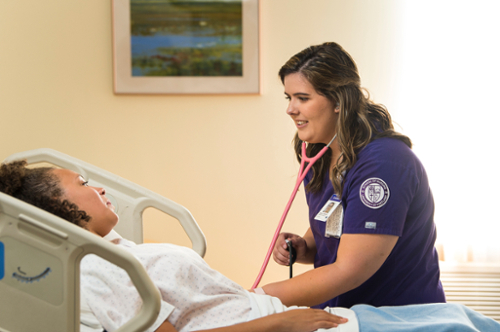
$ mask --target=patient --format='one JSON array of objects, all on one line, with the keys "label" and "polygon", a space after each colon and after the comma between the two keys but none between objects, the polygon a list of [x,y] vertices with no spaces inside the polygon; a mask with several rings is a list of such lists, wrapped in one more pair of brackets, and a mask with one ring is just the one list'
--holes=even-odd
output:
[{"label": "patient", "polygon": [[[286,307],[276,298],[247,291],[208,266],[200,256],[188,248],[167,244],[135,244],[121,238],[116,244],[134,255],[145,267],[152,280],[159,290],[162,300],[160,313],[155,323],[148,331],[170,332],[199,331],[229,332],[290,331],[302,332],[311,331],[380,331],[393,330],[396,326],[398,331],[500,331],[500,324],[461,305],[437,304],[377,308],[364,305],[357,305],[350,309],[340,308],[328,308],[323,310],[293,307]],[[83,228],[100,237],[106,236],[119,221],[113,206],[106,197],[104,189],[92,187],[77,173],[63,169],[42,168],[28,169],[24,160],[0,165],[0,191],[39,207]],[[125,271],[94,255],[88,255],[81,261],[81,287],[82,299],[86,301],[102,326],[110,332],[124,324],[139,312],[142,302]]]}]

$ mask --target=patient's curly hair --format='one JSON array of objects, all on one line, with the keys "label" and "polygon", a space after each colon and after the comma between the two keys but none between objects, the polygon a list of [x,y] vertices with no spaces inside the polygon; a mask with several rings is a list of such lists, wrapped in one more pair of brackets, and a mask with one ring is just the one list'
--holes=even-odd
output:
[{"label": "patient's curly hair", "polygon": [[83,226],[83,222],[88,222],[91,218],[83,211],[79,210],[78,206],[63,198],[63,190],[56,175],[52,171],[52,167],[26,168],[27,162],[23,160],[2,164],[0,167],[0,191],[42,209],[79,226]]}]

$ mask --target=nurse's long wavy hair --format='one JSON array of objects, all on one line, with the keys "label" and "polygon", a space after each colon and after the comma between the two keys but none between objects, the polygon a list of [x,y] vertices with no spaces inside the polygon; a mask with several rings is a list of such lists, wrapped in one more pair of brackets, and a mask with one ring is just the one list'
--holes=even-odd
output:
[{"label": "nurse's long wavy hair", "polygon": [[90,221],[90,216],[80,209],[74,204],[63,198],[63,189],[57,176],[52,172],[53,168],[48,167],[30,168],[26,168],[27,162],[23,160],[0,165],[0,191],[44,210],[81,227],[85,227],[85,222]]},{"label": "nurse's long wavy hair", "polygon": [[[330,178],[337,196],[341,197],[343,189],[343,175],[357,162],[357,155],[369,142],[382,137],[392,137],[402,141],[411,148],[412,144],[409,138],[395,131],[391,117],[385,106],[372,102],[369,98],[368,91],[361,87],[359,74],[355,63],[349,54],[338,44],[332,42],[328,42],[323,44],[309,47],[290,58],[280,70],[279,75],[283,84],[286,76],[293,73],[300,73],[307,79],[318,93],[328,98],[334,105],[338,104],[340,111],[337,124],[337,140],[342,154],[330,170],[332,154],[330,150],[312,166],[313,176],[305,190],[312,192],[317,192],[321,189],[324,173],[330,171]],[[308,144],[307,156],[315,156],[325,145],[321,143]],[[294,145],[297,157],[300,163],[301,157],[301,141],[296,133],[294,140]]]}]

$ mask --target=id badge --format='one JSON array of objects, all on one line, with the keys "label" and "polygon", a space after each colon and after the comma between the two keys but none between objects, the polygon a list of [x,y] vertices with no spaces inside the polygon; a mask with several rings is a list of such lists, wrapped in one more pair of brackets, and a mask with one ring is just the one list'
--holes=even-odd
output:
[{"label": "id badge", "polygon": [[337,196],[333,195],[318,213],[315,217],[315,220],[326,222],[325,233],[325,237],[332,237],[338,238],[342,235],[343,217],[343,208],[340,200],[338,200]]}]

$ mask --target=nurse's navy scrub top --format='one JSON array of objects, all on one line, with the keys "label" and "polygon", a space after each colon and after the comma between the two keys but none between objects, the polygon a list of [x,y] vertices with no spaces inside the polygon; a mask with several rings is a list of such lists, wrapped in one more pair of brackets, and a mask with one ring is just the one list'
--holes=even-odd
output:
[{"label": "nurse's navy scrub top", "polygon": [[[357,163],[346,173],[342,199],[342,204],[344,211],[342,234],[383,234],[399,236],[398,241],[387,259],[378,271],[362,285],[316,307],[350,307],[356,304],[367,304],[375,306],[398,305],[445,302],[445,297],[441,283],[437,252],[435,248],[436,230],[433,219],[434,203],[425,169],[412,150],[401,141],[393,138],[380,138],[371,142],[359,153]],[[314,266],[318,267],[335,263],[340,239],[325,236],[325,222],[315,219],[316,215],[335,193],[327,173],[323,180],[323,187],[319,193],[306,193],[311,229],[314,235],[317,248]],[[312,169],[305,178],[305,186],[311,180]]]}]

